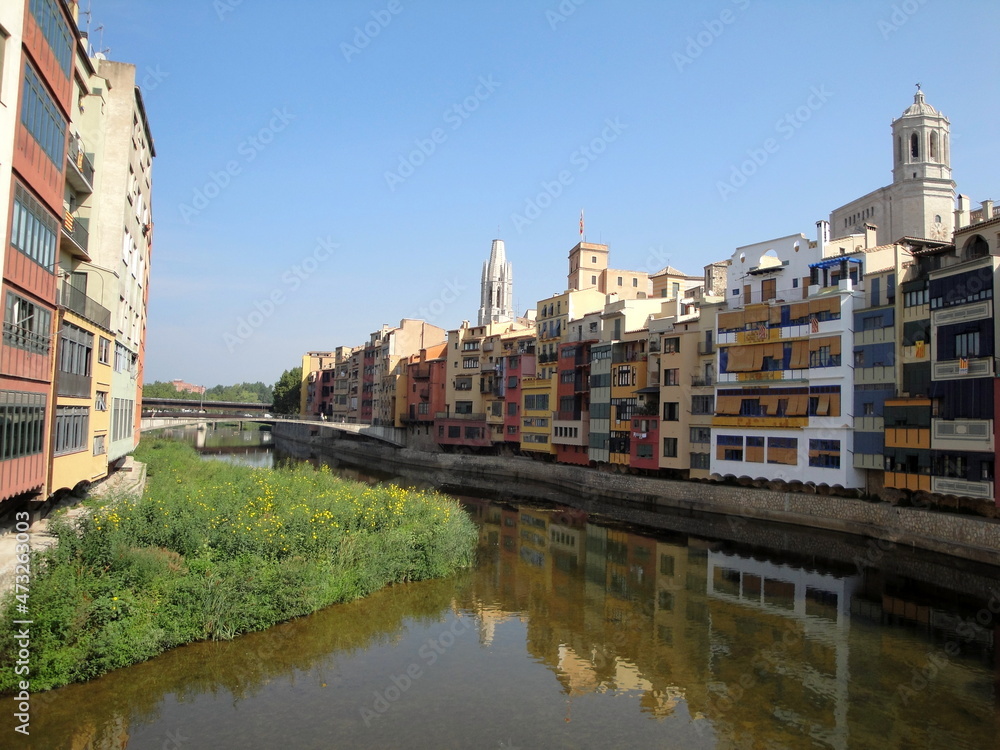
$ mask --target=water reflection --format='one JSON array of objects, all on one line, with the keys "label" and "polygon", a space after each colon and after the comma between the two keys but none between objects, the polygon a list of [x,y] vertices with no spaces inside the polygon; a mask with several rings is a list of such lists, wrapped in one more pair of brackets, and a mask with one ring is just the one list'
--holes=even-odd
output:
[{"label": "water reflection", "polygon": [[811,562],[809,556],[743,548],[731,543],[604,522],[569,508],[518,507],[479,499],[463,500],[481,530],[477,569],[445,581],[396,586],[368,598],[230,642],[194,644],[96,681],[37,696],[31,746],[42,748],[498,748],[673,747],[696,748],[946,748],[953,750],[996,747],[998,731],[997,615],[990,612],[989,600],[959,595],[871,567]]},{"label": "water reflection", "polygon": [[207,460],[219,460],[255,468],[273,468],[275,464],[274,442],[272,432],[268,426],[251,423],[220,423],[208,422],[193,426],[159,429],[154,435],[189,443]]}]

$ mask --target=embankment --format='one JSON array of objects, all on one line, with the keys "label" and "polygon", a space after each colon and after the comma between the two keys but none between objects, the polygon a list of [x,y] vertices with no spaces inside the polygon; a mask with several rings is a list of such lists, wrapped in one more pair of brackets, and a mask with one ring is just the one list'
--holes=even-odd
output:
[{"label": "embankment", "polygon": [[[720,513],[730,528],[748,518],[805,528],[850,534],[880,542],[869,544],[869,559],[892,546],[930,551],[990,565],[1000,564],[1000,521],[848,498],[716,484],[678,481],[623,474],[605,473],[597,470],[518,458],[447,454],[396,448],[357,438],[336,438],[332,430],[306,425],[278,424],[274,435],[316,453],[350,465],[388,473],[451,491],[486,492],[499,496],[535,498],[568,504],[593,512],[609,512],[623,520],[646,524],[659,513],[670,510],[674,519]],[[810,543],[806,534],[800,543]]]}]

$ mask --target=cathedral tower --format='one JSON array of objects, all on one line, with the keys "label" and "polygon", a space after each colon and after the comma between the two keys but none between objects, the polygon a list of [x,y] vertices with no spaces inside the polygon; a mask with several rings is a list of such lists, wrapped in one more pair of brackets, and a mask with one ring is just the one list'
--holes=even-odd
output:
[{"label": "cathedral tower", "polygon": [[489,260],[483,264],[481,287],[481,306],[479,310],[478,323],[481,326],[497,322],[508,322],[514,319],[512,296],[513,292],[512,265],[506,260],[504,242],[497,239],[493,241]]}]

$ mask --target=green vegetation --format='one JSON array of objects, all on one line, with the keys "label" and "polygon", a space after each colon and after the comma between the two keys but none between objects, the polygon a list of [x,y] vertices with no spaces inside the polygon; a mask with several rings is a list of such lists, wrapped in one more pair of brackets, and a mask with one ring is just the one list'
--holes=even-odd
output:
[{"label": "green vegetation", "polygon": [[[207,639],[230,639],[333,604],[363,597],[391,583],[441,577],[471,564],[477,537],[475,527],[456,502],[439,494],[349,482],[306,466],[270,471],[200,460],[189,445],[154,440],[140,448],[136,457],[148,464],[149,484],[142,499],[126,498],[93,508],[76,526],[56,520],[50,526],[59,539],[53,548],[33,555],[29,605],[31,624],[31,684],[33,692],[93,677],[149,658],[178,644]],[[7,594],[0,637],[0,692],[13,690],[17,678],[14,672],[16,615]]]},{"label": "green vegetation", "polygon": [[[271,403],[273,396],[273,388],[261,382],[251,383],[244,382],[236,385],[217,385],[207,389],[204,395],[204,401],[223,401],[247,403]],[[177,391],[171,382],[154,381],[149,383],[145,383],[143,387],[143,396],[147,398],[163,398],[187,400],[197,402],[202,400],[201,394],[184,391]]]},{"label": "green vegetation", "polygon": [[300,409],[300,401],[302,370],[301,366],[289,370],[285,370],[275,385],[273,391],[273,410],[279,414],[298,414]]}]

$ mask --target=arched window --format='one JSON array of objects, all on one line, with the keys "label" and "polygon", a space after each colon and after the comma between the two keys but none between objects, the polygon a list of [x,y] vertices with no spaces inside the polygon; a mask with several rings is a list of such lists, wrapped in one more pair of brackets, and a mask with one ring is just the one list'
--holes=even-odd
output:
[{"label": "arched window", "polygon": [[936,161],[939,159],[938,152],[938,136],[936,132],[932,132],[930,136],[930,140],[929,145],[930,148],[929,153],[931,160]]},{"label": "arched window", "polygon": [[967,240],[963,248],[963,255],[966,260],[975,258],[984,257],[989,255],[989,247],[987,241],[981,235],[977,234]]},{"label": "arched window", "polygon": [[903,151],[902,140],[901,136],[897,136],[896,153],[896,159],[897,163],[901,163],[903,158]]},{"label": "arched window", "polygon": [[917,134],[913,133],[910,139],[910,146],[911,158],[915,160],[919,158],[919,138]]}]

